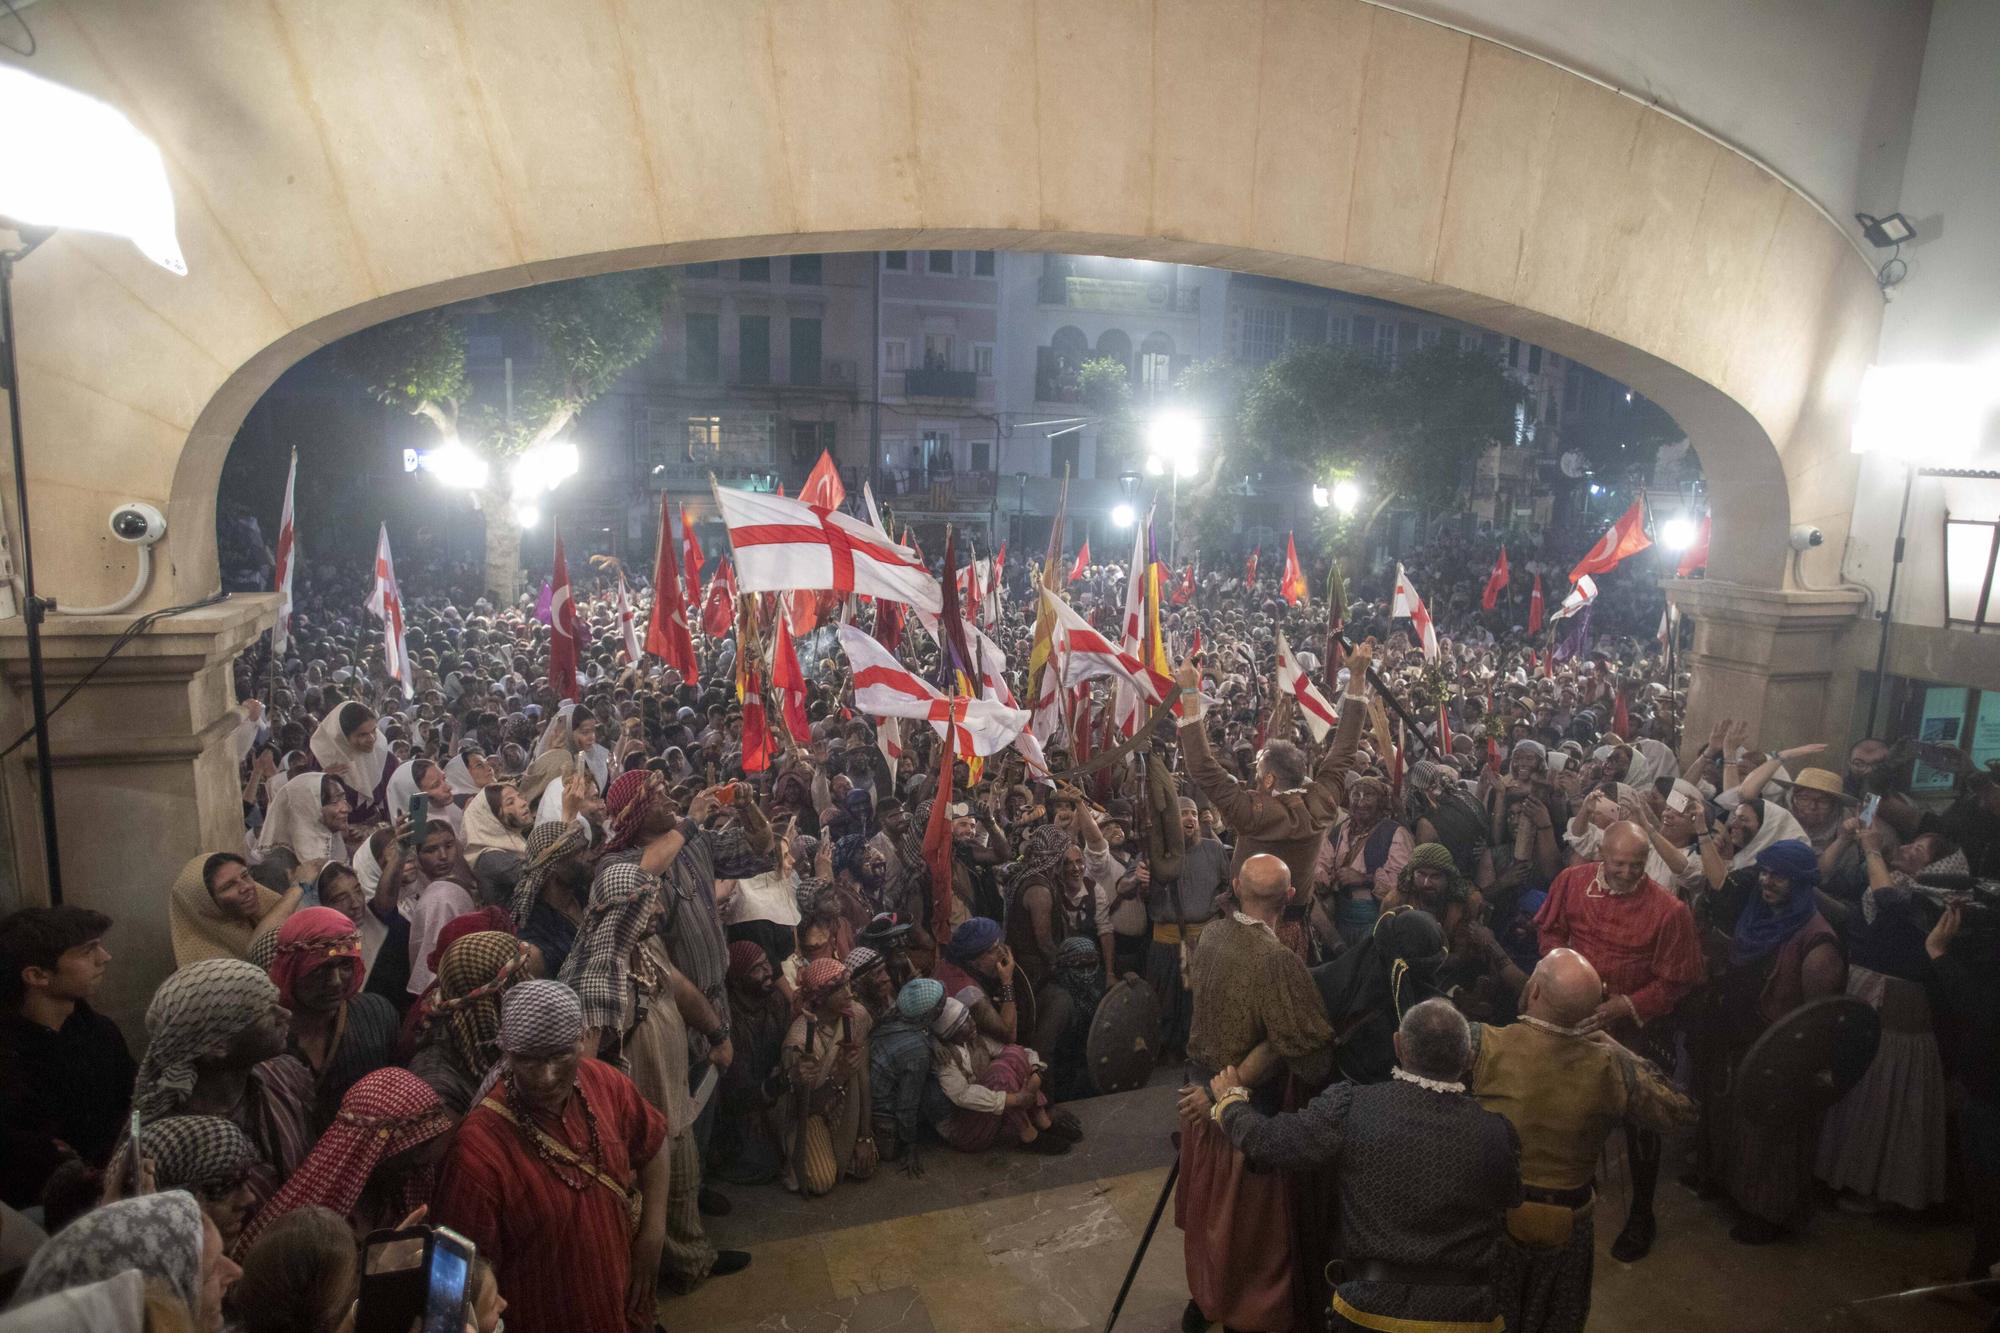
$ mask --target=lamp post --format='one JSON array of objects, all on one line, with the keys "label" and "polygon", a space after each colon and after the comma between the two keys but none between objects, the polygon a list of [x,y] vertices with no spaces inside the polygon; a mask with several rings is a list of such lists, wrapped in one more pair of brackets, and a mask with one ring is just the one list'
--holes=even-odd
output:
[{"label": "lamp post", "polygon": [[5,339],[4,370],[21,555],[23,601],[47,886],[51,905],[62,903],[61,871],[41,625],[54,603],[37,595],[29,510],[12,284],[15,265],[61,227],[125,236],[149,259],[181,277],[188,271],[177,240],[172,196],[159,150],[120,113],[101,101],[15,68],[0,66],[0,122],[33,129],[0,138],[0,225],[20,235],[20,247],[0,253],[0,336]]},{"label": "lamp post", "polygon": [[1155,475],[1166,473],[1170,478],[1170,564],[1178,568],[1178,483],[1182,476],[1194,476],[1198,470],[1202,440],[1200,423],[1186,411],[1173,410],[1158,414],[1149,425],[1147,471]]}]

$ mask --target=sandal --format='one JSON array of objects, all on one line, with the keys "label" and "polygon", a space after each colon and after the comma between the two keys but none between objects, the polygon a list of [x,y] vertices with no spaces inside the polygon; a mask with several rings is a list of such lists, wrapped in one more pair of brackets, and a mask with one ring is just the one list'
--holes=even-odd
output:
[{"label": "sandal", "polygon": [[1080,1142],[1083,1136],[1083,1128],[1077,1117],[1067,1110],[1056,1110],[1051,1117],[1051,1126],[1042,1133],[1060,1138],[1072,1144]]}]

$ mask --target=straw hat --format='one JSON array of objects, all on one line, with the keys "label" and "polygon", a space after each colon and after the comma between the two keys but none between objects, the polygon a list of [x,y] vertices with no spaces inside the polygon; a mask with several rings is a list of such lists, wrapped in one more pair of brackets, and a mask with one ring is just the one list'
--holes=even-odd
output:
[{"label": "straw hat", "polygon": [[1831,771],[1819,768],[1804,768],[1790,785],[1792,790],[1808,790],[1828,795],[1845,804],[1854,804],[1854,799],[1845,792],[1841,778]]}]

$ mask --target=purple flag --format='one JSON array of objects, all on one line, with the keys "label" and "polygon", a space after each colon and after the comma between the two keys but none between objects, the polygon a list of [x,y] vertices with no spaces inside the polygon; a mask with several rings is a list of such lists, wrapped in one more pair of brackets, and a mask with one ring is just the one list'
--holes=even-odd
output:
[{"label": "purple flag", "polygon": [[1592,605],[1587,602],[1576,615],[1570,630],[1554,648],[1554,661],[1564,663],[1587,652],[1590,641],[1590,624]]},{"label": "purple flag", "polygon": [[533,609],[534,618],[546,625],[553,625],[551,609],[552,601],[552,587],[550,581],[545,579],[542,585]]}]

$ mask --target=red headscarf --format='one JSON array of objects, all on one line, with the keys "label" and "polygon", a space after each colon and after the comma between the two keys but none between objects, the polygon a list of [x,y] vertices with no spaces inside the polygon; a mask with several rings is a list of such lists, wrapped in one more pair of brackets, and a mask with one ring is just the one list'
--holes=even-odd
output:
[{"label": "red headscarf", "polygon": [[354,960],[343,1002],[352,1000],[362,987],[363,971],[359,935],[355,923],[339,911],[324,907],[314,907],[295,912],[278,931],[275,956],[267,972],[279,992],[279,1003],[290,1009],[294,1004],[294,989],[301,979],[332,961],[345,958]]},{"label": "red headscarf", "polygon": [[[449,1132],[454,1120],[435,1091],[421,1079],[404,1068],[387,1067],[364,1076],[346,1092],[337,1117],[279,1192],[252,1217],[233,1250],[238,1256],[247,1252],[260,1234],[281,1216],[300,1207],[326,1206],[342,1217],[349,1218],[372,1174],[384,1160]],[[392,1209],[399,1214],[430,1198],[432,1173],[428,1167],[413,1172],[405,1183],[404,1200]]]},{"label": "red headscarf", "polygon": [[795,1011],[802,1013],[816,1009],[834,991],[849,981],[849,971],[845,963],[829,958],[820,958],[807,963],[800,971],[795,998]]}]

